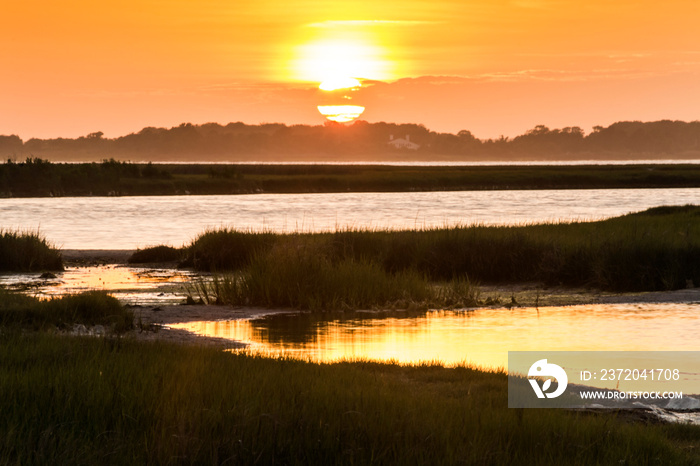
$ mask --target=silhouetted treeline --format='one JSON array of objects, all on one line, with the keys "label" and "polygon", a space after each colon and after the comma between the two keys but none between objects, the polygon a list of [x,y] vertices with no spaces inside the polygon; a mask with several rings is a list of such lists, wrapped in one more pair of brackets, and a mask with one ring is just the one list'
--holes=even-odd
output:
[{"label": "silhouetted treeline", "polygon": [[[566,160],[589,159],[682,158],[700,158],[700,121],[688,122],[663,120],[655,122],[619,122],[606,127],[597,126],[588,136],[579,126],[552,130],[542,124],[517,137],[480,140],[464,129],[456,134],[433,132],[421,125],[356,122],[350,125],[328,124],[320,126],[272,124],[248,125],[239,122],[223,125],[212,123],[197,125],[186,123],[169,129],[148,127],[139,132],[112,139],[106,138],[100,131],[75,139],[32,139],[25,141],[16,136],[0,136],[0,157],[20,160],[31,156],[56,161],[96,161],[107,159],[145,161],[178,161],[313,160],[404,158],[427,159],[437,156],[468,160]],[[394,147],[390,140],[406,139],[419,147],[409,148]]]}]

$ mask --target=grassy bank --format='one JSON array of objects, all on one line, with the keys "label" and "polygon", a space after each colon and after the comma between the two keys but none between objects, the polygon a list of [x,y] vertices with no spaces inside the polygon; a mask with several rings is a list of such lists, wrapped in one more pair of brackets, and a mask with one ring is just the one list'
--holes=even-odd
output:
[{"label": "grassy bank", "polygon": [[47,335],[0,335],[0,464],[465,464],[700,464],[696,443],[698,427],[632,424],[613,414],[594,416],[554,410],[508,410],[506,375],[463,368],[449,369],[435,366],[404,367],[396,365],[359,362],[328,365],[227,354],[211,349],[140,343],[127,340],[60,338]]},{"label": "grassy bank", "polygon": [[426,308],[457,308],[472,307],[479,304],[479,289],[466,278],[457,278],[442,284],[431,283],[424,275],[412,270],[388,272],[372,261],[347,259],[335,261],[321,254],[309,254],[305,251],[285,251],[262,255],[239,273],[215,275],[212,282],[200,281],[191,286],[190,295],[194,295],[205,302],[238,306],[249,305],[272,307],[286,307],[315,311],[350,310],[376,308],[389,309]]},{"label": "grassy bank", "polygon": [[93,291],[74,295],[67,295],[57,298],[42,300],[22,294],[10,292],[0,288],[0,326],[6,329],[22,329],[26,330],[69,329],[76,324],[81,324],[91,326],[100,325],[119,333],[133,328],[134,322],[134,314],[122,306],[117,299],[102,292]]},{"label": "grassy bank", "polygon": [[484,166],[462,167],[437,166],[327,165],[258,165],[134,164],[125,162],[107,161],[99,163],[64,164],[35,159],[29,159],[23,163],[0,164],[0,196],[10,197],[136,195],[209,194],[351,192],[457,191],[462,190],[529,189],[658,188],[700,186],[700,165],[663,165],[513,166]]},{"label": "grassy bank", "polygon": [[22,272],[63,270],[63,262],[60,252],[51,245],[38,232],[27,232],[0,230],[0,272]]},{"label": "grassy bank", "polygon": [[[437,291],[456,289],[470,281],[491,284],[540,282],[548,286],[583,286],[612,291],[648,291],[677,289],[700,285],[700,207],[696,206],[658,207],[605,221],[496,227],[478,226],[402,231],[356,230],[311,234],[281,234],[244,232],[228,229],[205,232],[180,252],[185,264],[201,270],[235,272],[214,281],[213,297],[230,296],[229,303],[310,308],[324,308],[382,306],[393,300],[415,302],[435,300]],[[447,300],[459,302],[459,290]],[[471,289],[472,300],[477,298],[476,289]]]}]

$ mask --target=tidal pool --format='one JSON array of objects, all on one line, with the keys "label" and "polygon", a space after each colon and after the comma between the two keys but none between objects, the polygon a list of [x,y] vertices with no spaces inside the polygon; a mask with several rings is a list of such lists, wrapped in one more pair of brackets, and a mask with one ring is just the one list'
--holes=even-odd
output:
[{"label": "tidal pool", "polygon": [[23,292],[30,295],[44,298],[95,290],[106,291],[124,303],[143,305],[184,303],[187,295],[187,284],[200,275],[190,271],[122,266],[112,264],[87,267],[68,267],[62,272],[55,272],[53,277],[46,277],[39,273],[9,274],[0,274],[0,286]]},{"label": "tidal pool", "polygon": [[461,310],[457,311],[435,310],[417,313],[405,312],[358,312],[338,314],[324,313],[308,313],[275,315],[255,320],[179,323],[170,326],[199,334],[241,341],[249,345],[248,352],[269,355],[287,355],[322,362],[350,359],[392,360],[402,363],[439,362],[446,365],[470,364],[488,369],[507,368],[508,351],[700,351],[700,303],[645,304],[608,304],[535,308]]}]

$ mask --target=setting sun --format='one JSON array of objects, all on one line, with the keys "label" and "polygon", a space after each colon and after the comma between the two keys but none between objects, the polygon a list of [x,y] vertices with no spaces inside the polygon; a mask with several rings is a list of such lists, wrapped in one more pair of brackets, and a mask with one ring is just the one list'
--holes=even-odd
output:
[{"label": "setting sun", "polygon": [[365,108],[356,101],[356,96],[361,86],[360,81],[355,78],[337,76],[324,81],[318,86],[321,91],[321,104],[317,106],[320,113],[329,120],[334,122],[345,123],[350,122],[356,119],[364,112]]},{"label": "setting sun", "polygon": [[365,110],[363,106],[349,105],[322,105],[317,107],[320,113],[328,119],[328,120],[340,123],[345,123],[350,122],[358,118]]},{"label": "setting sun", "polygon": [[355,78],[347,77],[334,77],[324,81],[319,85],[319,89],[326,91],[334,91],[334,90],[351,88],[360,87],[361,85],[360,81]]},{"label": "setting sun", "polygon": [[387,52],[377,45],[358,40],[322,40],[300,46],[297,51],[297,57],[294,64],[295,77],[301,81],[322,82],[346,81],[352,77],[367,79],[379,80],[391,78],[390,63],[386,56]]},{"label": "setting sun", "polygon": [[381,37],[376,28],[370,27],[373,23],[351,21],[349,22],[329,22],[307,25],[307,30],[312,31],[306,43],[297,47],[293,55],[292,67],[294,79],[306,82],[321,83],[318,87],[320,91],[316,109],[328,120],[343,123],[350,122],[358,118],[365,110],[365,106],[357,101],[358,92],[361,86],[361,80],[381,80],[393,78],[392,69],[396,67],[390,58],[389,49],[383,46]]}]

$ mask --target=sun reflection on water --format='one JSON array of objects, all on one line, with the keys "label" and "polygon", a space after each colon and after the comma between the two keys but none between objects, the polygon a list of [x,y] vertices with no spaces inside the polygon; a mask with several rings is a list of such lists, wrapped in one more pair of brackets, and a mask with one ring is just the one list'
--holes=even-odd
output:
[{"label": "sun reflection on water", "polygon": [[56,272],[53,277],[36,273],[0,275],[0,285],[38,297],[45,298],[96,290],[108,292],[122,301],[132,304],[173,304],[183,302],[187,294],[186,285],[196,274],[192,272],[170,269],[159,269],[110,265],[87,267],[68,267],[62,272]]},{"label": "sun reflection on water", "polygon": [[171,326],[199,334],[241,341],[249,344],[249,352],[270,355],[290,355],[316,361],[332,361],[343,359],[393,360],[403,363],[438,361],[446,365],[467,363],[486,368],[507,368],[508,351],[636,351],[653,349],[657,351],[697,350],[697,335],[700,331],[700,306],[692,304],[618,304],[543,308],[501,309],[481,309],[473,311],[429,311],[420,315],[395,312],[384,316],[353,313],[344,316],[304,314],[280,315],[257,320],[182,323]]}]

